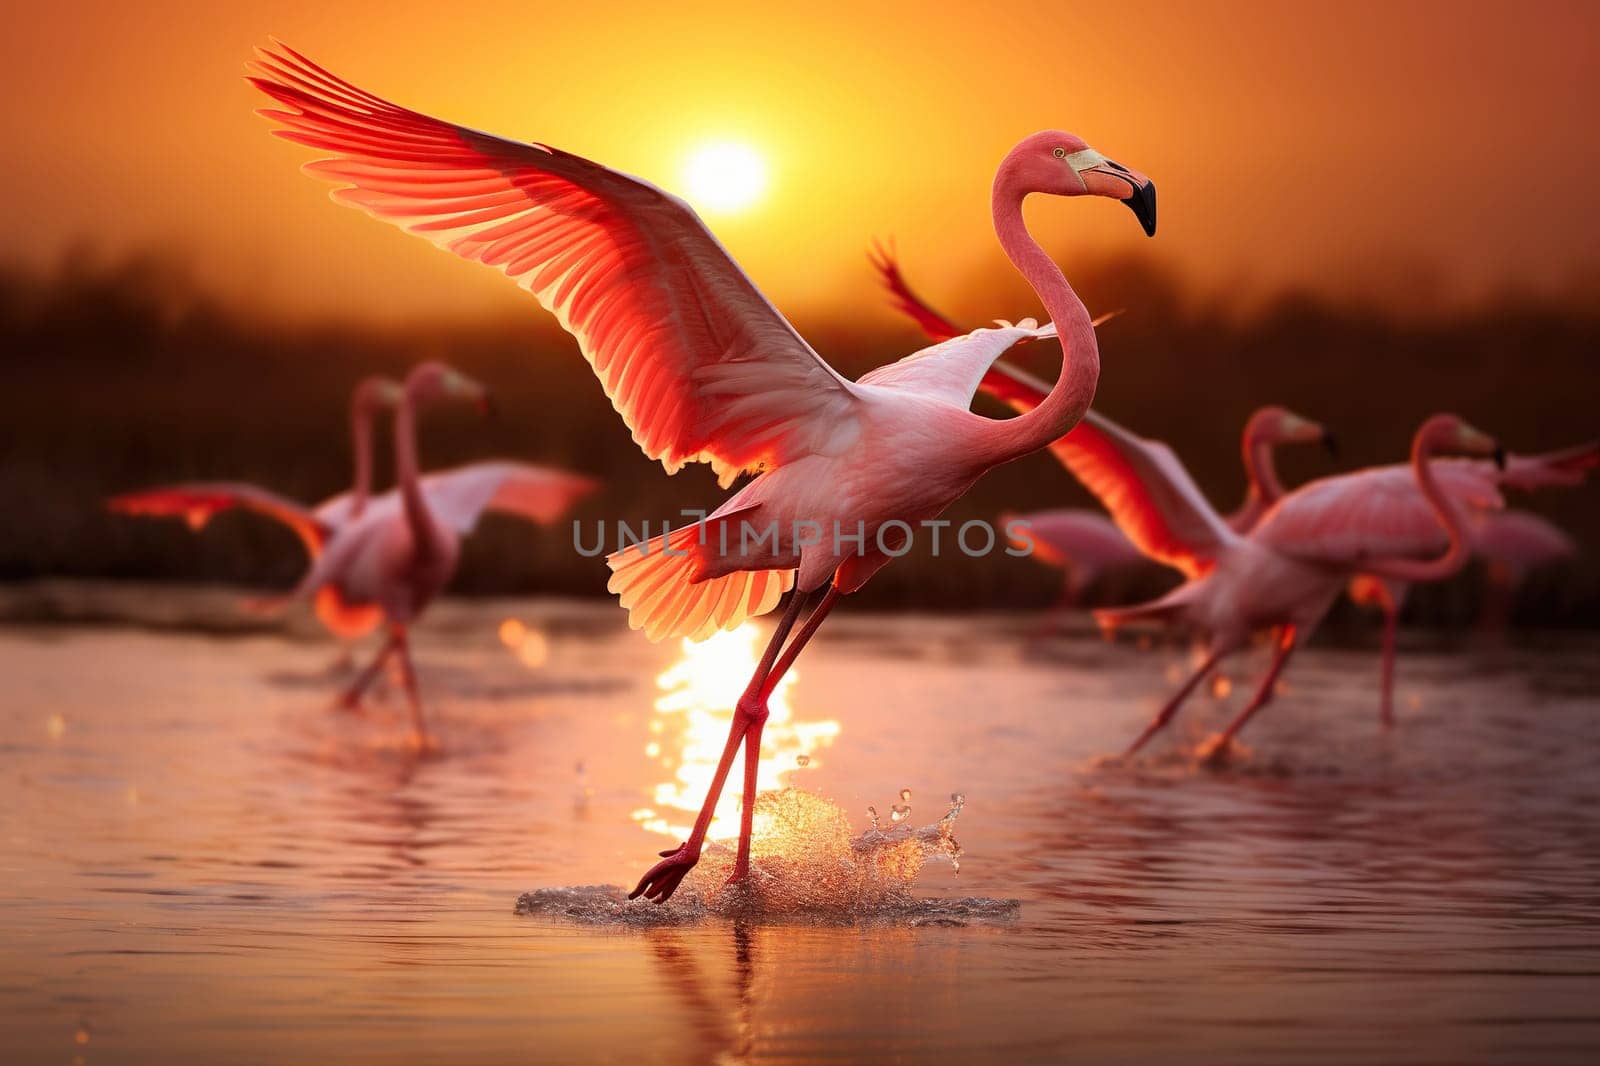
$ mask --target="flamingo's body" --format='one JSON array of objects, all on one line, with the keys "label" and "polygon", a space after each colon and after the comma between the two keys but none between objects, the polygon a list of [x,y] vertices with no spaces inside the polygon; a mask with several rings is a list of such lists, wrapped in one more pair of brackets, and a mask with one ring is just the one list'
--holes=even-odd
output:
[{"label": "flamingo's body", "polygon": [[[741,744],[745,747],[745,800],[733,881],[746,876],[760,740],[768,696],[840,595],[860,587],[890,557],[877,547],[877,530],[936,516],[988,469],[1043,447],[1069,429],[1089,406],[1098,376],[1098,353],[1089,316],[1052,260],[1027,233],[1020,206],[1029,193],[1105,196],[1127,202],[1149,234],[1155,227],[1154,187],[1144,176],[1111,162],[1070,134],[1049,130],[1023,140],[1004,160],[993,184],[992,209],[999,242],[1051,312],[1054,326],[985,330],[947,341],[850,382],[833,370],[758,291],[686,204],[660,189],[558,149],[496,138],[399,107],[347,83],[286,48],[261,51],[254,83],[285,107],[266,113],[289,139],[333,154],[309,167],[343,186],[333,195],[461,255],[496,266],[535,296],[574,336],[639,445],[672,472],[691,460],[709,462],[726,485],[744,470],[758,475],[703,523],[610,558],[612,589],[647,636],[705,635],[771,609],[790,585],[799,585],[735,714],[724,754],[691,837],[645,875],[633,894],[665,900],[697,862],[715,804]],[[1057,383],[1033,413],[1000,423],[967,409],[981,377],[1002,352],[1025,337],[1051,337],[1058,328],[1067,357]],[[833,586],[787,646],[808,594],[831,581]],[[736,539],[746,521],[778,538],[755,546]],[[822,541],[811,544],[795,523],[816,524]],[[864,534],[861,542],[836,540],[835,522],[846,535]],[[720,548],[723,528],[736,534],[728,552]]]}]

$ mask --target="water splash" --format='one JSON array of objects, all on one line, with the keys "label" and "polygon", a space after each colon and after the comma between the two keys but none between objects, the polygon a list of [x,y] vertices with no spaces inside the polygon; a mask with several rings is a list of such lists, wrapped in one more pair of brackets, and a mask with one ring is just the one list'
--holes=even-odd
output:
[{"label": "water splash", "polygon": [[700,863],[666,905],[627,900],[621,887],[605,886],[542,889],[523,894],[516,902],[517,914],[596,925],[645,926],[692,923],[715,918],[829,924],[961,925],[1014,920],[1020,908],[1016,900],[919,898],[912,894],[913,884],[928,860],[943,858],[958,870],[962,850],[952,831],[966,798],[953,793],[949,810],[936,824],[920,827],[900,823],[886,828],[876,825],[852,837],[847,816],[837,805],[804,790],[787,788],[762,793],[757,799],[750,875],[739,884],[726,884],[735,857],[732,847],[713,843],[703,852]]}]

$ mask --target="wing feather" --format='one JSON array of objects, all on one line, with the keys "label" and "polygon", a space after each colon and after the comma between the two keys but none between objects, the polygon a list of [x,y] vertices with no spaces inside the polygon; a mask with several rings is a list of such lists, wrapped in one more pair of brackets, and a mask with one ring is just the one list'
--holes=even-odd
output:
[{"label": "wing feather", "polygon": [[[1236,538],[1208,502],[1179,459],[1166,444],[1138,436],[1091,409],[1072,431],[1049,446],[1052,454],[1100,500],[1124,534],[1148,556],[1193,578],[1209,571],[1224,548]],[[983,379],[982,387],[1020,411],[1030,410],[1044,400],[1049,388],[1031,376],[1004,363],[995,363]]]},{"label": "wing feather", "polygon": [[[834,454],[858,435],[858,398],[851,384],[832,370],[765,298],[685,203],[652,185],[548,146],[506,140],[407,110],[344,81],[284,45],[260,50],[250,80],[277,104],[260,112],[276,124],[278,136],[333,156],[307,164],[306,171],[340,186],[331,195],[465,258],[499,268],[530,293],[573,335],[639,446],[673,473],[689,462],[708,461],[726,486],[743,470],[780,465],[807,454]],[[705,368],[743,371],[702,379]]]}]

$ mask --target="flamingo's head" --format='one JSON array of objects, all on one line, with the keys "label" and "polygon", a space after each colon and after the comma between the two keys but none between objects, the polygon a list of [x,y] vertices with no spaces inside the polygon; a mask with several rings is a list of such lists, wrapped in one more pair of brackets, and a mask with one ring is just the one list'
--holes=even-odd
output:
[{"label": "flamingo's head", "polygon": [[406,389],[416,401],[444,398],[461,399],[473,402],[486,417],[493,412],[492,399],[488,389],[481,383],[440,361],[427,361],[413,368],[406,380]]},{"label": "flamingo's head", "polygon": [[1001,176],[1010,179],[1022,193],[1034,192],[1063,196],[1098,195],[1121,201],[1133,211],[1147,235],[1154,235],[1156,227],[1156,194],[1153,182],[1143,174],[1106,158],[1077,136],[1062,131],[1048,130],[1031,135],[1017,144],[1002,163]]},{"label": "flamingo's head", "polygon": [[1458,415],[1445,413],[1435,415],[1428,419],[1418,431],[1416,439],[1417,446],[1425,446],[1431,450],[1447,451],[1452,453],[1493,459],[1497,467],[1505,469],[1505,450],[1494,438],[1470,425]]},{"label": "flamingo's head", "polygon": [[354,397],[354,403],[358,409],[371,410],[391,410],[397,407],[403,396],[404,389],[397,381],[382,375],[372,375],[363,379],[357,387]]},{"label": "flamingo's head", "polygon": [[1247,448],[1258,444],[1273,445],[1284,443],[1319,443],[1336,459],[1339,453],[1337,441],[1333,434],[1321,424],[1278,405],[1267,405],[1254,412],[1246,426],[1245,435]]}]

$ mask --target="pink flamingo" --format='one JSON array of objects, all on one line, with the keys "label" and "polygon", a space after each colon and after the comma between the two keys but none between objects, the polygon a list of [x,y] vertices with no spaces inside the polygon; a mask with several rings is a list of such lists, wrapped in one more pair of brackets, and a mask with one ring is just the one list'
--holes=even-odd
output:
[{"label": "pink flamingo", "polygon": [[[1107,159],[1071,133],[1044,131],[1020,141],[999,165],[990,203],[1000,245],[1052,314],[1054,326],[983,330],[936,345],[850,382],[832,369],[767,301],[686,204],[653,186],[552,147],[504,140],[409,111],[353,86],[286,48],[260,51],[253,82],[283,106],[267,112],[283,137],[332,154],[308,169],[341,185],[333,196],[468,258],[496,266],[535,296],[575,337],[638,444],[671,472],[692,461],[709,462],[725,487],[744,470],[758,474],[705,521],[612,556],[610,587],[647,637],[703,636],[774,608],[786,590],[796,588],[733,719],[719,766],[690,837],[644,875],[632,894],[664,901],[697,863],[714,807],[742,743],[745,773],[740,838],[731,881],[746,878],[760,741],[769,693],[842,595],[857,590],[903,546],[900,530],[938,515],[988,469],[1044,447],[1070,429],[1091,403],[1098,374],[1098,352],[1089,316],[1057,266],[1028,233],[1020,209],[1028,194],[1111,197],[1130,206],[1148,234],[1155,231],[1155,189],[1146,177]],[[1058,380],[1035,411],[997,422],[968,410],[980,378],[998,355],[1022,338],[1052,336],[1059,328],[1066,357]],[[803,607],[824,584],[828,590],[789,642]],[[750,545],[743,534],[754,523],[776,535]],[[724,550],[720,538],[731,529],[741,542]]]},{"label": "pink flamingo", "polygon": [[[311,509],[258,486],[233,482],[184,483],[122,494],[108,500],[107,507],[117,513],[142,516],[182,516],[194,531],[202,528],[218,513],[237,507],[277,520],[296,533],[312,562],[317,558],[335,529],[363,515],[371,490],[372,464],[371,424],[376,411],[392,409],[400,398],[401,386],[391,379],[376,375],[362,379],[351,396],[350,417],[354,462],[352,487]],[[347,645],[378,628],[382,613],[373,608],[362,608],[343,602],[334,586],[319,589],[313,605],[318,620],[337,638]]]},{"label": "pink flamingo", "polygon": [[1275,657],[1253,696],[1232,722],[1201,751],[1204,758],[1223,758],[1237,733],[1271,699],[1276,681],[1295,648],[1311,635],[1346,583],[1358,573],[1404,582],[1442,580],[1461,570],[1471,552],[1460,500],[1482,509],[1502,506],[1496,480],[1481,463],[1432,461],[1434,453],[1447,449],[1470,455],[1493,455],[1500,466],[1505,456],[1492,440],[1453,415],[1440,414],[1425,421],[1414,436],[1410,466],[1377,467],[1310,482],[1281,499],[1248,535],[1241,537],[1220,525],[1211,567],[1176,590],[1146,605],[1095,612],[1104,625],[1152,618],[1189,624],[1208,634],[1206,659],[1153,719],[1129,749],[1130,756],[1171,720],[1189,693],[1223,657],[1242,647],[1255,631],[1273,630]]},{"label": "pink flamingo", "polygon": [[[1491,602],[1498,601],[1503,611],[1533,569],[1577,556],[1577,545],[1565,532],[1539,516],[1521,511],[1474,513],[1468,532],[1474,554],[1487,562]],[[1382,614],[1380,685],[1380,715],[1385,728],[1394,725],[1393,701],[1398,619],[1409,593],[1409,584],[1362,573],[1351,580],[1347,594],[1354,604],[1376,607]],[[1586,465],[1593,467],[1597,445],[1541,456],[1511,457],[1510,462],[1546,462],[1552,471],[1564,468],[1564,474],[1541,484],[1560,485],[1577,483],[1563,478],[1576,475],[1581,481],[1585,450],[1590,455]],[[1532,488],[1537,486],[1525,483],[1516,487]],[[1486,606],[1486,615],[1496,609]]]},{"label": "pink flamingo", "polygon": [[599,487],[591,478],[529,464],[501,461],[479,463],[422,477],[419,472],[415,424],[417,408],[445,397],[467,398],[487,408],[487,392],[479,383],[437,361],[416,366],[406,378],[396,412],[393,434],[398,489],[373,500],[360,516],[335,529],[290,599],[319,595],[331,588],[340,602],[361,610],[376,611],[388,624],[389,634],[379,651],[341,696],[342,705],[353,708],[391,655],[398,658],[412,718],[412,741],[419,749],[430,747],[409,646],[409,629],[453,576],[459,559],[460,538],[471,531],[484,511],[499,511],[543,523],[555,522],[578,499]]}]

